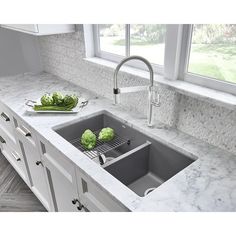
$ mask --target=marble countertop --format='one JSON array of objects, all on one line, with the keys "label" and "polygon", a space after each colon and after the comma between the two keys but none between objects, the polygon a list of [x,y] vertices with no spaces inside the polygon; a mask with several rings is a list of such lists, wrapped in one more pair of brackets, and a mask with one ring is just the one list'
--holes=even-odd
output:
[{"label": "marble countertop", "polygon": [[[64,154],[75,164],[104,191],[105,191],[117,201],[131,211],[236,211],[236,156],[183,133],[175,129],[169,128],[162,124],[157,124],[152,128],[148,128],[146,124],[146,117],[139,114],[135,114],[119,106],[114,106],[110,100],[97,96],[89,91],[74,85],[53,75],[44,72],[39,74],[33,74],[29,73],[10,77],[4,77],[0,78],[0,100],[26,122],[49,143],[57,148],[60,152]],[[118,181],[98,165],[57,134],[52,128],[67,122],[70,123],[77,119],[84,119],[92,114],[106,110],[118,117],[129,125],[154,138],[160,142],[192,158],[197,160],[189,166],[167,181],[144,198],[140,197]],[[89,100],[89,105],[84,108],[77,114],[37,114],[27,113],[24,103],[26,99],[38,99],[44,92],[60,91],[77,92]]]}]

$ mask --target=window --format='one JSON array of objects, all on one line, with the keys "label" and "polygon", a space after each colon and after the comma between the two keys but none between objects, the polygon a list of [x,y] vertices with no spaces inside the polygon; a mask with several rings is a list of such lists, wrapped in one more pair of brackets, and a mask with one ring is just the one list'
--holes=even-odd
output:
[{"label": "window", "polygon": [[[130,25],[112,24],[101,24],[99,25],[95,25],[94,31],[97,36],[96,45],[96,56],[100,57],[114,61],[120,61],[124,57],[132,55],[139,55],[144,57],[148,59],[153,65],[155,72],[159,73],[163,72],[164,59],[165,47],[165,43],[166,25],[148,24],[134,24]],[[138,63],[130,62],[130,65],[136,67],[140,68],[145,69],[145,65]]]},{"label": "window", "polygon": [[166,26],[164,25],[154,25],[156,24],[149,25],[141,24],[137,24],[135,25],[131,25],[130,28],[130,54],[133,55],[141,55],[147,59],[151,62],[158,65],[164,65],[164,58],[165,42]]},{"label": "window", "polygon": [[236,60],[236,24],[197,24],[195,25],[190,25],[186,26],[188,29],[187,40],[183,41],[190,43],[182,45],[182,49],[186,50],[187,53],[186,56],[187,59],[185,63],[185,74],[182,76],[185,80],[199,85],[234,94],[236,94],[236,70],[235,66]]},{"label": "window", "polygon": [[[236,24],[223,24],[219,25],[209,24],[181,25],[171,24],[167,25],[161,24],[104,24],[100,25],[93,25],[91,30],[93,35],[92,40],[94,47],[91,55],[119,63],[125,57],[132,55],[139,55],[148,59],[152,64],[155,73],[163,74],[165,78],[172,80],[182,80],[210,88],[234,94],[236,94]],[[126,64],[138,68],[147,69],[145,65],[137,61],[131,61]]]},{"label": "window", "polygon": [[210,24],[206,25],[194,25],[192,31],[191,48],[188,68],[188,72],[229,82],[236,83],[236,25],[215,25]]},{"label": "window", "polygon": [[115,24],[102,24],[98,26],[99,32],[100,45],[100,49],[101,51],[110,53],[118,55],[125,56],[125,25]]}]

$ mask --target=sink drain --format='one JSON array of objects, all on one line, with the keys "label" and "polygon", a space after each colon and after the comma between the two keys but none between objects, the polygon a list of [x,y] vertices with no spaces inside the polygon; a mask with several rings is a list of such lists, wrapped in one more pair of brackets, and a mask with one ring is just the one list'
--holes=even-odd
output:
[{"label": "sink drain", "polygon": [[157,188],[152,187],[154,188],[149,188],[144,192],[144,196],[145,196],[152,192],[152,191],[156,189]]}]

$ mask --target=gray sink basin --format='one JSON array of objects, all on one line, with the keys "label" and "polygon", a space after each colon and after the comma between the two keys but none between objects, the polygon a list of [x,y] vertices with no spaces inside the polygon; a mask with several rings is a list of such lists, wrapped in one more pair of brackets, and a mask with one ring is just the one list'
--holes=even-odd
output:
[{"label": "gray sink basin", "polygon": [[[106,111],[104,111],[88,118],[54,129],[56,132],[92,159],[95,159],[99,153],[103,153],[107,157],[111,157],[115,158],[101,166],[113,176],[133,191],[139,196],[143,197],[192,163],[194,160],[187,156],[167,146],[166,146],[150,137],[127,125],[118,118]],[[115,130],[116,136],[114,140],[107,143],[98,143],[93,152],[89,152],[82,147],[80,143],[80,138],[85,129],[90,129],[96,133],[104,127],[110,127]]]}]

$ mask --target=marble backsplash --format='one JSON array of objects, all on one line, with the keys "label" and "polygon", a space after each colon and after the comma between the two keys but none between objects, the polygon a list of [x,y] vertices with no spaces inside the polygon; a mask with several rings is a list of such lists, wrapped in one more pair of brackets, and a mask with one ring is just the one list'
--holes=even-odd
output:
[{"label": "marble backsplash", "polygon": [[[188,134],[236,154],[236,112],[225,108],[221,107],[215,105],[182,95],[173,90],[158,85],[161,98],[161,106],[158,108],[154,108],[154,120],[160,121],[166,125],[174,127]],[[97,93],[102,96],[112,99],[112,86],[113,70],[107,67],[101,66],[84,60],[85,56],[85,48],[83,30],[83,26],[78,24],[76,33],[48,36],[43,36],[39,38],[41,58],[43,65],[45,71],[56,75],[64,79]],[[144,119],[146,115],[147,101],[145,91],[134,94],[122,94],[121,99],[121,103],[128,109],[143,114]],[[142,85],[148,82],[147,80],[142,78],[124,73],[120,73],[119,84],[123,86]]]}]

